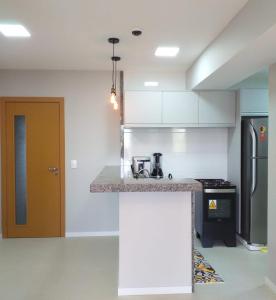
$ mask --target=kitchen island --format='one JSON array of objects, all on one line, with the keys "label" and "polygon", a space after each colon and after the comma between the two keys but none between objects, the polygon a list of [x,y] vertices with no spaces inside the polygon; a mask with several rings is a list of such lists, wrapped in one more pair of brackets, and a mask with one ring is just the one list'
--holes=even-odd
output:
[{"label": "kitchen island", "polygon": [[118,295],[171,294],[193,293],[193,222],[194,192],[202,190],[202,184],[192,179],[153,179],[149,178],[141,179],[135,179],[131,177],[122,178],[119,166],[110,166],[105,168],[91,184],[90,189],[91,193],[105,193],[112,192],[119,193],[119,272]]}]

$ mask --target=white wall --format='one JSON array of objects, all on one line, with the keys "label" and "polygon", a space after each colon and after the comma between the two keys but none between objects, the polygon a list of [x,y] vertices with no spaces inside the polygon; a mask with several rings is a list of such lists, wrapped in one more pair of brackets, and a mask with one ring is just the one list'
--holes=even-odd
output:
[{"label": "white wall", "polygon": [[269,82],[270,96],[269,117],[269,129],[270,127],[269,136],[269,142],[268,165],[268,243],[269,253],[268,251],[269,261],[268,265],[269,267],[269,271],[268,278],[275,286],[276,291],[276,236],[275,232],[276,224],[276,220],[275,216],[276,212],[276,191],[275,187],[276,179],[276,158],[275,154],[276,144],[276,88],[276,64],[270,67]]},{"label": "white wall", "polygon": [[237,189],[237,200],[238,202],[236,207],[237,217],[237,231],[240,232],[241,230],[240,218],[241,208],[240,188],[241,172],[241,127],[240,104],[240,100],[238,96],[236,107],[236,127],[232,128],[229,128],[228,141],[228,178],[232,183],[236,185]]},{"label": "white wall", "polygon": [[[120,165],[120,133],[119,112],[114,112],[108,101],[108,97],[110,89],[110,72],[66,71],[2,71],[0,73],[0,96],[48,96],[65,98],[65,148],[66,170],[66,232],[80,232],[113,231],[118,230],[118,200],[116,194],[91,194],[88,186],[105,165]],[[78,159],[78,169],[70,169],[70,159]]]},{"label": "white wall", "polygon": [[[143,90],[166,91],[182,91],[186,89],[186,83],[185,72],[179,72],[175,71],[167,72],[148,72],[136,71],[138,72],[130,71],[126,71],[124,75],[124,81],[125,79],[124,86],[125,90]],[[159,82],[159,87],[145,87],[144,84],[145,81],[155,81]]]},{"label": "white wall", "polygon": [[125,129],[124,138],[124,162],[126,172],[130,170],[132,156],[151,156],[155,152],[160,152],[163,154],[162,159],[162,167],[165,175],[171,172],[175,178],[220,178],[227,179],[227,162],[228,140],[228,128],[193,128],[179,129],[157,128],[137,128],[135,129]]}]

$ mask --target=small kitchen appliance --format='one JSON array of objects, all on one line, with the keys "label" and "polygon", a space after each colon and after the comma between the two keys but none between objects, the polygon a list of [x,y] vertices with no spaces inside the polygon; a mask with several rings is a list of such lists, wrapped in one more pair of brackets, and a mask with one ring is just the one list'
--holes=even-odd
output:
[{"label": "small kitchen appliance", "polygon": [[200,238],[201,243],[204,248],[208,248],[213,246],[215,240],[223,240],[227,247],[236,247],[236,187],[229,182],[222,179],[196,179],[201,182],[203,186],[203,192],[196,192],[195,207],[195,226],[197,237]]},{"label": "small kitchen appliance", "polygon": [[134,175],[138,175],[145,176],[149,177],[151,170],[151,158],[147,156],[134,156],[132,159],[132,171]]},{"label": "small kitchen appliance", "polygon": [[155,160],[152,173],[151,176],[155,178],[163,178],[163,172],[161,166],[160,157],[163,155],[160,153],[154,153],[153,155],[155,159]]}]

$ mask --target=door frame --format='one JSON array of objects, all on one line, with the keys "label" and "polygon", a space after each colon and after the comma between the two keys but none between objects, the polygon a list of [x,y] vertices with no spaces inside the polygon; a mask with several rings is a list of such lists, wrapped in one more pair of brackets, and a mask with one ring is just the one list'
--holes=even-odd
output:
[{"label": "door frame", "polygon": [[6,176],[7,168],[6,163],[7,159],[6,150],[7,145],[6,138],[6,104],[11,102],[40,103],[58,103],[60,108],[59,112],[60,130],[60,172],[60,233],[60,237],[65,237],[65,137],[64,114],[64,97],[0,97],[0,123],[1,131],[0,129],[1,149],[1,191],[2,205],[1,213],[2,221],[2,238],[8,238],[8,208],[7,187]]}]

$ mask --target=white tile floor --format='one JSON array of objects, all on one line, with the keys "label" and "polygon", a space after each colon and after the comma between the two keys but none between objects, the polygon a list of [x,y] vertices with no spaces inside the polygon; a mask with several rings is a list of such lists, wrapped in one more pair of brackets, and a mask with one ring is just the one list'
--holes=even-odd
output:
[{"label": "white tile floor", "polygon": [[[12,239],[0,241],[0,300],[113,300],[118,299],[117,293],[118,243],[118,238],[76,238],[72,239]],[[211,299],[228,300],[232,299],[239,300],[268,300],[276,299],[276,295],[271,292],[264,284],[264,277],[266,273],[267,255],[260,253],[252,253],[240,246],[236,248],[227,248],[223,246],[216,246],[211,249],[202,249],[197,241],[196,246],[224,279],[225,284],[207,285],[197,285],[193,295],[176,295],[123,297],[124,300],[132,299],[137,300],[206,300]]]},{"label": "white tile floor", "polygon": [[264,284],[264,280],[267,270],[267,254],[260,252],[250,252],[241,245],[239,245],[235,248],[229,248],[224,246],[224,244],[218,243],[212,248],[202,248],[198,240],[195,247],[203,254],[208,261],[215,269],[220,276],[224,279],[225,283],[213,285],[196,285],[195,294],[195,298],[190,298],[193,299],[219,299],[244,299],[242,300],[251,299],[261,299],[265,300],[276,299],[276,297]]}]

